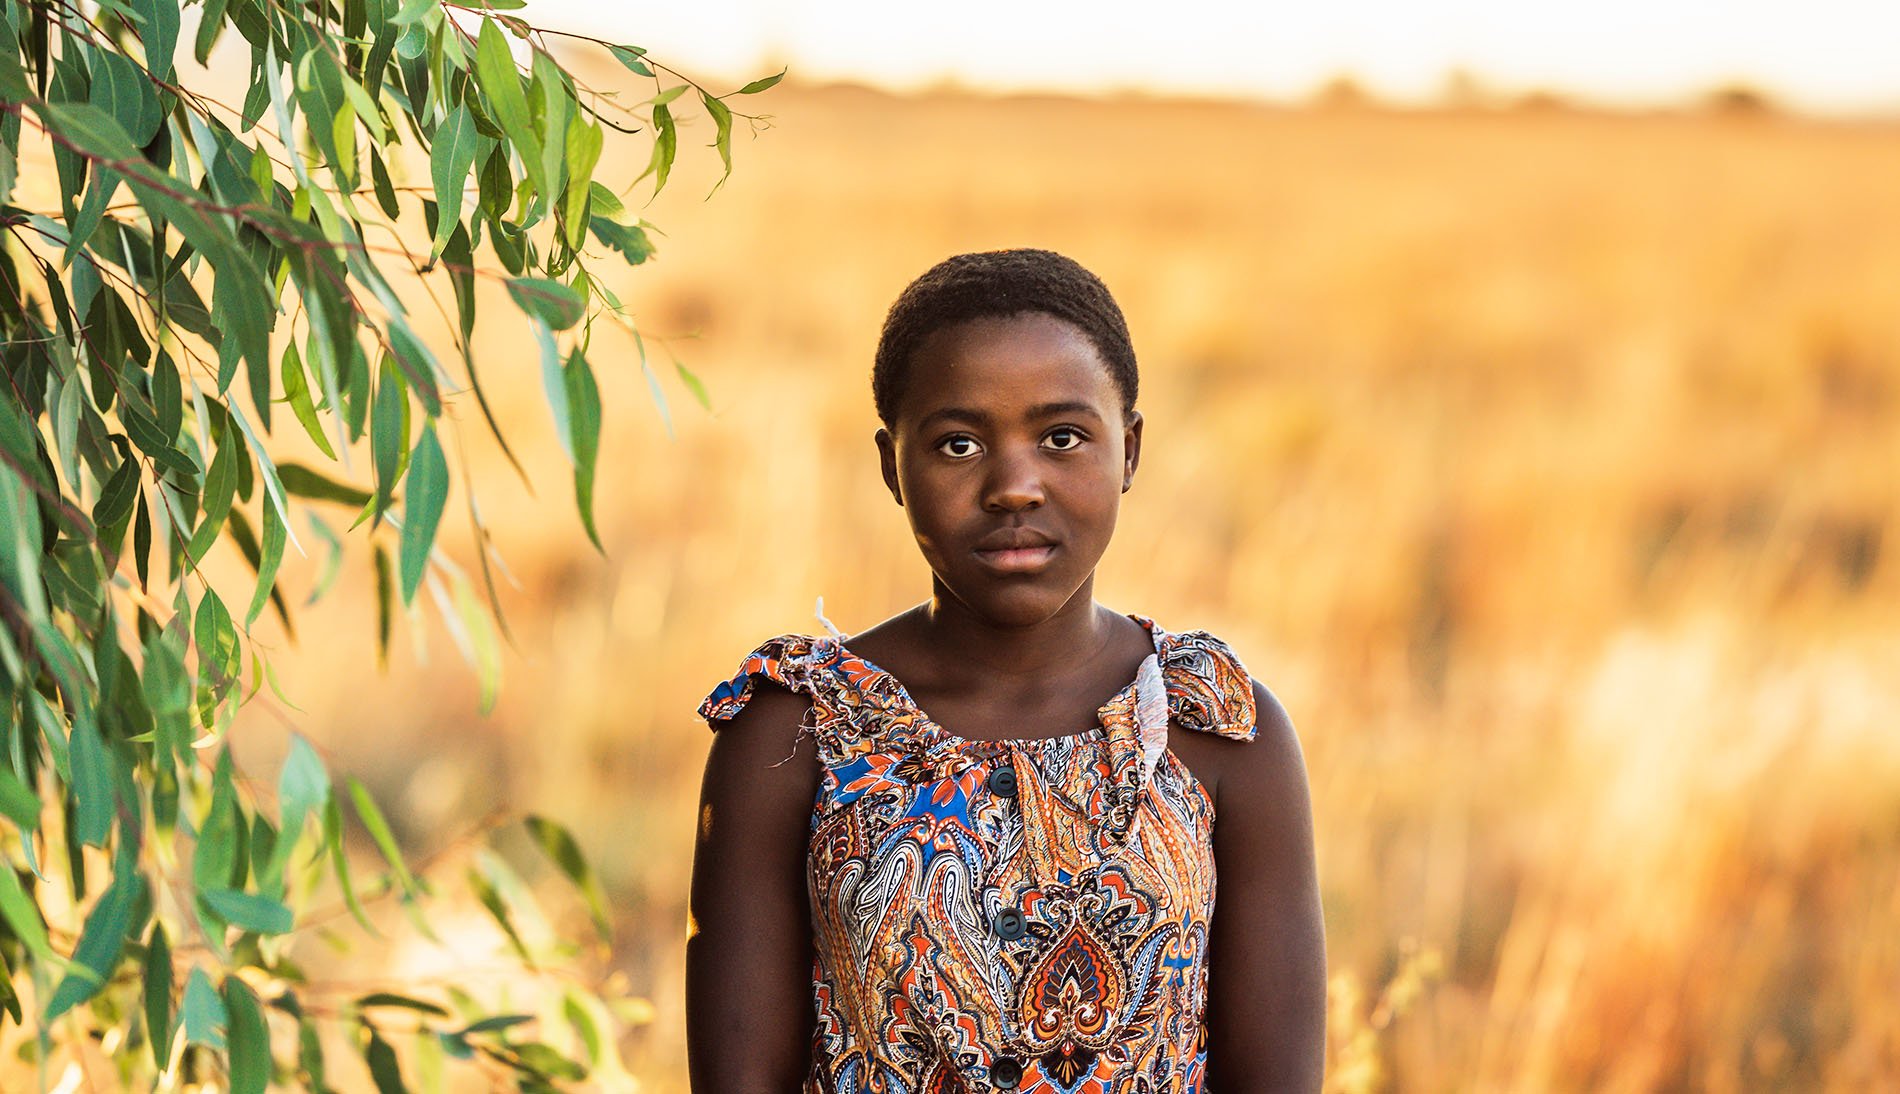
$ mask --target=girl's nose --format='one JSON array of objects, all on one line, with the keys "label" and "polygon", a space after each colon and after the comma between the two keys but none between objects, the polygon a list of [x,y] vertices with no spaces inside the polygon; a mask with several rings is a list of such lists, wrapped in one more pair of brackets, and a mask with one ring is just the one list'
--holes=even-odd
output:
[{"label": "girl's nose", "polygon": [[994,511],[1016,511],[1040,506],[1045,500],[1044,488],[1036,459],[1032,454],[1018,455],[1003,453],[993,457],[984,486],[983,504],[986,509]]}]

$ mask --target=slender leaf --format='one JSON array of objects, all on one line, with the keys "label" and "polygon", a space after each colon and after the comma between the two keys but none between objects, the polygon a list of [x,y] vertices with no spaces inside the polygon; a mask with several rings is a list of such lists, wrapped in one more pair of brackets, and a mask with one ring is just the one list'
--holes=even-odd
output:
[{"label": "slender leaf", "polygon": [[411,456],[401,536],[399,566],[402,598],[405,605],[412,602],[426,568],[449,488],[449,480],[445,459],[432,425],[426,425]]},{"label": "slender leaf", "polygon": [[478,138],[474,121],[465,107],[457,103],[437,129],[430,153],[432,180],[438,208],[435,234],[430,255],[431,262],[441,254],[460,219],[466,183],[474,161]]},{"label": "slender leaf", "polygon": [[565,374],[577,509],[589,538],[599,550],[603,550],[593,512],[594,483],[601,422],[601,410],[599,390],[591,369],[584,355],[577,347],[568,357]]},{"label": "slender leaf", "polygon": [[87,917],[79,944],[72,956],[76,967],[62,979],[47,1005],[44,1021],[50,1023],[74,1006],[91,998],[99,992],[110,978],[123,951],[126,933],[132,922],[133,911],[144,895],[145,883],[142,875],[131,869],[123,872],[101,896]]},{"label": "slender leaf", "polygon": [[545,198],[553,198],[543,162],[543,145],[534,130],[519,74],[502,32],[494,20],[484,20],[478,36],[474,74],[491,108],[491,112],[512,143],[536,191]]},{"label": "slender leaf", "polygon": [[266,935],[287,934],[294,926],[293,914],[281,902],[261,894],[221,888],[201,890],[200,897],[222,921],[243,930]]},{"label": "slender leaf", "polygon": [[585,313],[585,300],[574,288],[546,278],[523,277],[511,279],[508,284],[509,293],[524,312],[542,321],[552,330],[565,330],[575,325]]},{"label": "slender leaf", "polygon": [[187,1041],[221,1051],[226,1047],[225,1031],[229,1021],[226,1006],[201,966],[190,973],[184,995],[182,1009],[182,1022]]},{"label": "slender leaf", "polygon": [[162,923],[155,922],[147,945],[141,973],[143,1000],[147,1034],[155,1066],[162,1069],[167,1063],[174,1034],[171,994],[174,986],[174,974],[168,937]]},{"label": "slender leaf", "polygon": [[378,806],[361,782],[352,777],[347,782],[356,812],[384,857],[396,875],[405,892],[414,893],[415,882],[402,856],[393,835]]},{"label": "slender leaf", "polygon": [[336,454],[324,433],[306,378],[302,361],[295,342],[291,341],[286,344],[281,360],[281,377],[286,399],[291,405],[295,415],[309,437],[328,458],[335,459]]},{"label": "slender leaf", "polygon": [[239,977],[231,975],[224,979],[223,1000],[228,1017],[229,1068],[228,1073],[231,1094],[263,1094],[272,1078],[272,1061],[267,1021],[254,993]]},{"label": "slender leaf", "polygon": [[538,815],[530,815],[525,822],[528,831],[542,850],[577,888],[586,900],[596,928],[604,940],[611,938],[604,894],[591,866],[568,830],[554,821]]},{"label": "slender leaf", "polygon": [[779,73],[750,82],[736,92],[736,94],[747,95],[758,93],[768,89],[776,85],[785,77],[787,70],[782,69]]}]

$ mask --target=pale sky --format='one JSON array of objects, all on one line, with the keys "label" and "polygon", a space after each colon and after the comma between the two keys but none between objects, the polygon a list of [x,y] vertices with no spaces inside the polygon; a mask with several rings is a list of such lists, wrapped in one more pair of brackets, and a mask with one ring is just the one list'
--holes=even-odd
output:
[{"label": "pale sky", "polygon": [[1381,96],[1417,99],[1436,93],[1451,69],[1467,69],[1485,85],[1511,94],[1541,87],[1620,106],[1680,102],[1723,82],[1746,81],[1793,105],[1826,113],[1900,110],[1900,0],[1586,0],[1560,4],[1526,0],[1334,0],[1305,4],[1208,0],[962,0],[933,4],[887,0],[694,0],[666,5],[633,5],[604,0],[534,0],[526,14],[541,25],[584,31],[646,47],[672,65],[709,78],[745,79],[782,60],[806,81],[855,80],[908,90],[949,79],[985,89],[1090,92],[1133,90],[1296,99],[1344,71]]}]

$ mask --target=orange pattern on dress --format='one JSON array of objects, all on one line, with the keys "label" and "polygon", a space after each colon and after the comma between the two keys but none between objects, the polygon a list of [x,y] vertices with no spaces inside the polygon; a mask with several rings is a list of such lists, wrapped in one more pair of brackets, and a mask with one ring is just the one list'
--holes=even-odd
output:
[{"label": "orange pattern on dress", "polygon": [[1230,647],[1206,632],[1170,633],[1137,615],[1156,647],[1134,680],[1100,709],[1094,731],[1062,737],[993,741],[959,738],[928,718],[896,678],[829,637],[785,635],[761,644],[698,708],[715,728],[743,708],[759,677],[811,698],[811,711],[801,735],[814,739],[824,771],[812,811],[807,873],[814,937],[813,992],[816,1020],[806,1094],[900,1094],[984,1090],[1053,1094],[1206,1093],[1203,1028],[1208,930],[1214,903],[1213,804],[1186,765],[1163,747],[1167,725],[1251,741],[1256,717],[1252,680]]}]

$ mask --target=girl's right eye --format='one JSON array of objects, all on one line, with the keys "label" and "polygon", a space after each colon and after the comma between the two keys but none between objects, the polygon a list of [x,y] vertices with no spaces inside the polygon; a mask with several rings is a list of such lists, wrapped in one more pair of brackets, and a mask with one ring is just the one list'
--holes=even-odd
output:
[{"label": "girl's right eye", "polygon": [[976,440],[966,435],[954,435],[945,439],[938,444],[937,450],[948,456],[958,459],[967,458],[974,455],[979,449]]}]

